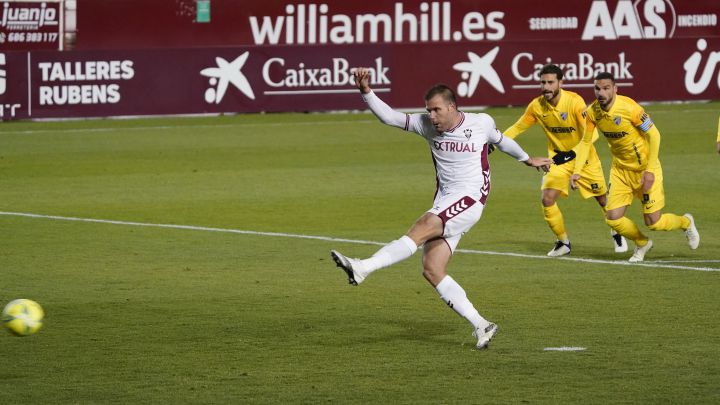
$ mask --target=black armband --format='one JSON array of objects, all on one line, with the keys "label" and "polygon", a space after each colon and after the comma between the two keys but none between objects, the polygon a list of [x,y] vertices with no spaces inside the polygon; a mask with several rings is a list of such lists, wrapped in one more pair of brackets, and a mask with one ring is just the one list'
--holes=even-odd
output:
[{"label": "black armband", "polygon": [[556,154],[552,157],[553,162],[557,165],[560,165],[571,161],[575,159],[576,155],[575,151],[571,150],[566,152],[555,149]]}]

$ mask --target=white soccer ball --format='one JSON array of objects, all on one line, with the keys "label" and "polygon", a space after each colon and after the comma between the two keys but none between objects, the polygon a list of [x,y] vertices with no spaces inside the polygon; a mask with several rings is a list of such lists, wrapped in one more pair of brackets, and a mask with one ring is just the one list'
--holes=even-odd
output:
[{"label": "white soccer ball", "polygon": [[2,323],[9,331],[17,336],[26,336],[36,333],[43,325],[42,321],[44,317],[44,312],[41,306],[35,301],[27,299],[17,299],[8,303],[2,312]]}]

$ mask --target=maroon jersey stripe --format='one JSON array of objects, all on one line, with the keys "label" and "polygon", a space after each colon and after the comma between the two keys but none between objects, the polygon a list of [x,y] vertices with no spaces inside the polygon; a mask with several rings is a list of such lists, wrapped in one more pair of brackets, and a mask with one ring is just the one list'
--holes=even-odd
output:
[{"label": "maroon jersey stripe", "polygon": [[474,199],[468,196],[465,196],[460,199],[451,205],[446,209],[438,214],[442,221],[444,226],[447,221],[451,219],[465,211],[475,204],[476,202]]},{"label": "maroon jersey stripe", "polygon": [[488,146],[489,145],[485,144],[482,151],[481,156],[481,163],[482,171],[484,179],[482,189],[480,190],[481,196],[479,202],[486,206],[486,200],[489,195],[491,187],[490,178],[490,166],[488,156]]}]

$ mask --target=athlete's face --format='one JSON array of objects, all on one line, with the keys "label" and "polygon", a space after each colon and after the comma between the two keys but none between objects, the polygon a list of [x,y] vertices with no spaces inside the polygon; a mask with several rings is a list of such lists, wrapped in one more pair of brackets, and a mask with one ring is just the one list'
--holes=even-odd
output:
[{"label": "athlete's face", "polygon": [[603,79],[601,80],[596,80],[594,84],[594,90],[596,98],[600,105],[603,110],[609,110],[613,103],[617,92],[617,86],[612,80],[608,79]]},{"label": "athlete's face", "polygon": [[458,112],[454,104],[446,100],[440,95],[438,94],[426,101],[426,109],[436,130],[441,133],[451,129],[454,125],[457,119]]},{"label": "athlete's face", "polygon": [[557,101],[559,94],[560,86],[562,81],[557,79],[557,75],[553,73],[547,73],[540,76],[541,93],[545,99],[550,102]]}]

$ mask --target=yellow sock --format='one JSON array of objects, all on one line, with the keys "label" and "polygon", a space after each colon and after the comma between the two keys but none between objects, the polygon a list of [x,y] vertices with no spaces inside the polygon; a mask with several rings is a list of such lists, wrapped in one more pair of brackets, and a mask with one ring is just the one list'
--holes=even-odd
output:
[{"label": "yellow sock", "polygon": [[548,224],[553,233],[556,235],[557,239],[563,241],[568,239],[565,228],[564,223],[564,219],[562,214],[557,205],[558,204],[554,204],[549,207],[543,207],[544,218]]},{"label": "yellow sock", "polygon": [[669,213],[666,213],[661,215],[660,219],[655,223],[649,226],[648,225],[649,229],[656,231],[669,231],[679,229],[688,229],[690,222],[688,218]]},{"label": "yellow sock", "polygon": [[619,234],[623,236],[627,239],[634,241],[638,246],[644,246],[647,242],[650,239],[644,235],[639,229],[634,222],[626,217],[621,217],[620,219],[612,220],[606,218],[606,223]]}]

